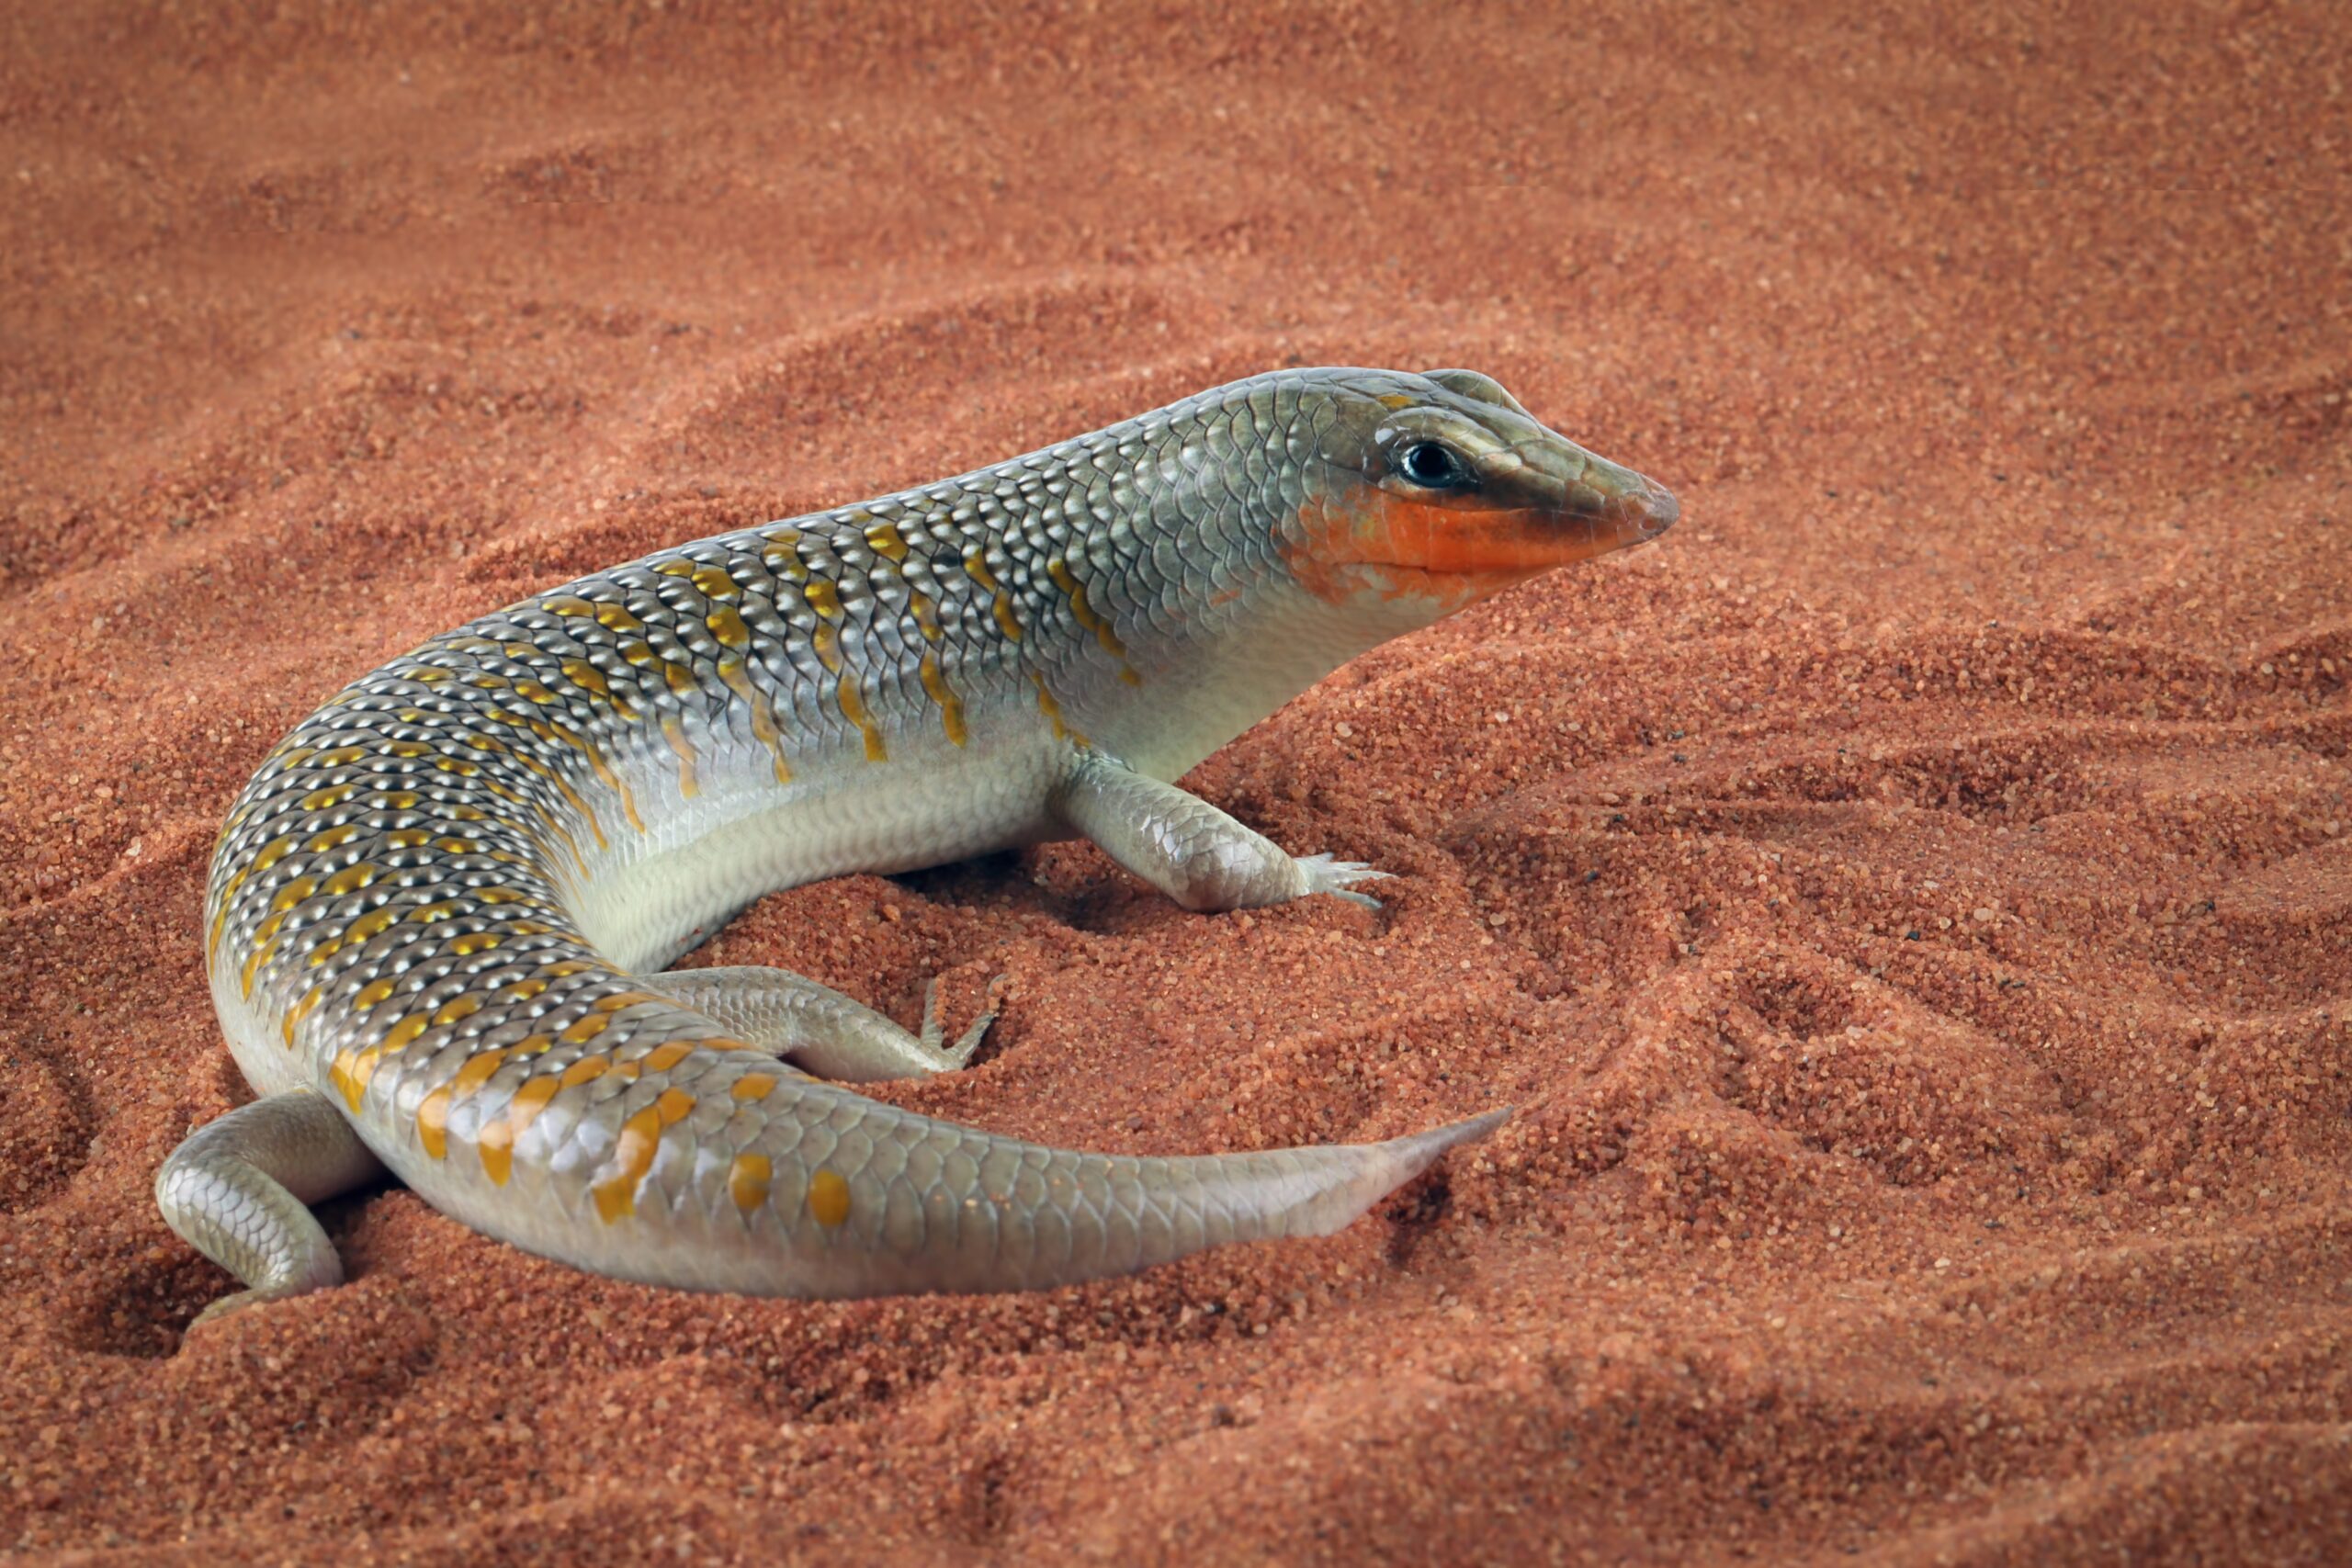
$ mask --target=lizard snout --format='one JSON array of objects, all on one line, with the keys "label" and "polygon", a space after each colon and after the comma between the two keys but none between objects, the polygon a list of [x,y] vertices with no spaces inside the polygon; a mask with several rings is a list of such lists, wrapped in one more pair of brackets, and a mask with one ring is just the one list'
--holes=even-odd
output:
[{"label": "lizard snout", "polygon": [[1593,458],[1579,478],[1566,485],[1565,508],[1570,514],[1591,523],[1600,534],[1613,532],[1618,546],[1645,542],[1662,535],[1679,519],[1679,503],[1672,492],[1642,474]]}]

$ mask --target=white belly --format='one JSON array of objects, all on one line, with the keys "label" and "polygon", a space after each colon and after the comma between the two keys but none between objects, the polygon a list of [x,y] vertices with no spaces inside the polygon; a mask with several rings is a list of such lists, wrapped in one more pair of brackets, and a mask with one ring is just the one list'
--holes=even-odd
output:
[{"label": "white belly", "polygon": [[1071,755],[1069,746],[1041,733],[995,747],[874,763],[860,758],[831,758],[780,785],[764,750],[728,755],[705,770],[695,796],[680,797],[674,773],[659,773],[660,759],[644,763],[646,832],[616,831],[606,852],[589,856],[590,877],[568,888],[567,905],[582,936],[616,965],[635,973],[658,972],[719,929],[728,919],[762,895],[859,871],[885,874],[953,862],[1054,836],[1046,804]]}]

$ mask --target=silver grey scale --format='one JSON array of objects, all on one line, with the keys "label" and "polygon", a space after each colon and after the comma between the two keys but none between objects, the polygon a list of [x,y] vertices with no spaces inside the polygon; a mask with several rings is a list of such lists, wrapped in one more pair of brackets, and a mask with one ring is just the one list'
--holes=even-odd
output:
[{"label": "silver grey scale", "polygon": [[1489,378],[1323,368],[1255,377],[997,467],[859,505],[686,544],[489,615],[357,681],[289,734],[238,799],[214,854],[207,904],[209,975],[232,1055],[262,1098],[196,1133],[163,1167],[156,1193],[172,1227],[247,1285],[210,1313],[336,1283],[341,1266],[307,1205],[390,1169],[444,1213],[513,1244],[610,1275],[684,1286],[809,1296],[1035,1288],[1135,1269],[1228,1241],[1333,1231],[1500,1112],[1389,1142],[1178,1159],[1054,1151],[898,1111],[840,1085],[959,1068],[989,1021],[947,1044],[932,1009],[919,1032],[783,969],[665,971],[676,957],[762,893],[854,871],[892,872],[1076,835],[1191,908],[1213,911],[1354,890],[1379,872],[1326,856],[1296,857],[1169,782],[1349,657],[1545,568],[1657,536],[1677,514],[1668,492],[1546,431]]}]

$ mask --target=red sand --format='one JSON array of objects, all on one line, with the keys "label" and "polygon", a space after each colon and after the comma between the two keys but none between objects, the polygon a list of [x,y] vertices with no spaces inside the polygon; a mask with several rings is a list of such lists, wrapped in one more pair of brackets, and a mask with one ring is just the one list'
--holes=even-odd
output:
[{"label": "red sand", "polygon": [[[1438,1561],[2341,1562],[2352,1555],[2352,710],[2348,16],[2325,6],[2095,7],[1930,24],[1896,6],[1684,4],[1623,17],[1332,5],[1286,12],[929,7],[826,21],[582,4],[540,22],[299,0],[280,6],[18,6],[0,18],[0,1551],[114,1561]],[[1096,1147],[1170,1152],[1390,1134],[1512,1101],[1510,1128],[1338,1239],[1227,1251],[1136,1280],[1030,1297],[807,1305],[670,1293],[591,1279],[484,1241],[391,1189],[329,1208],[356,1282],[181,1340],[226,1280],[164,1230],[147,1186],[177,1138],[242,1099],[198,972],[200,874],[223,806],[274,738],[339,683],[465,615],[658,545],[937,476],[1269,365],[1479,366],[1566,432],[1673,485],[1687,519],[1659,547],[1542,581],[1351,668],[1200,770],[1194,784],[1297,850],[1331,849],[1399,872],[1381,917],[1332,902],[1209,919],[1176,912],[1082,847],[767,899],[711,955],[790,963],[910,1018],[922,976],[945,969],[959,1018],[1002,969],[1010,1010],[977,1071],[892,1098],[994,1128]]]}]

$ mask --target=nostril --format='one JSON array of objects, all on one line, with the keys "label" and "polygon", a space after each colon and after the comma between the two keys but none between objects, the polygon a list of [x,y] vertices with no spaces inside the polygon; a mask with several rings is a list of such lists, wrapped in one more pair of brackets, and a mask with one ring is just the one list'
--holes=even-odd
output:
[{"label": "nostril", "polygon": [[1652,481],[1649,485],[1645,503],[1651,534],[1661,533],[1675,525],[1679,516],[1679,503],[1672,492]]}]

